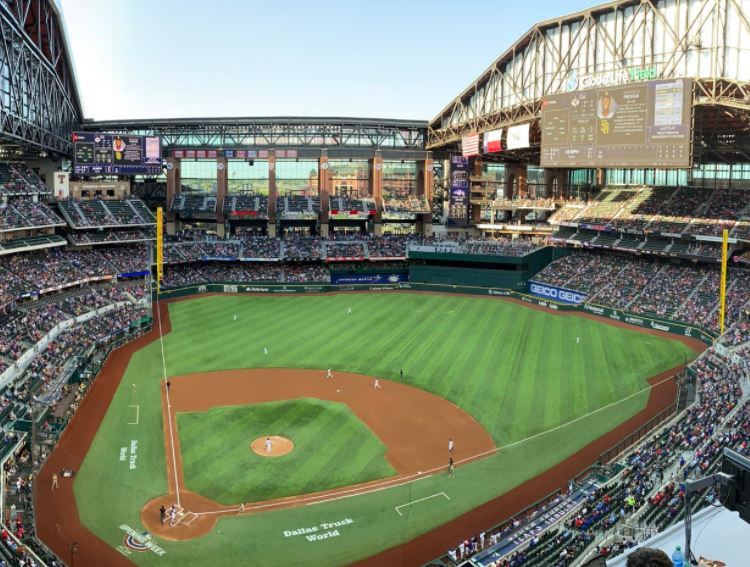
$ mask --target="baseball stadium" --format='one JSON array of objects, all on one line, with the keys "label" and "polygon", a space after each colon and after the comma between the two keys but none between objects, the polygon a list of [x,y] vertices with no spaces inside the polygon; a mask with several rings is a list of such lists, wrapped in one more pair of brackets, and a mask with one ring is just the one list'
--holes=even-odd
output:
[{"label": "baseball stadium", "polygon": [[84,114],[68,32],[58,0],[0,1],[0,425],[0,564],[26,567],[160,565],[507,567],[746,565],[750,515],[750,0],[619,0],[539,22],[498,53],[486,53],[486,70],[430,119],[278,116],[94,120]]}]

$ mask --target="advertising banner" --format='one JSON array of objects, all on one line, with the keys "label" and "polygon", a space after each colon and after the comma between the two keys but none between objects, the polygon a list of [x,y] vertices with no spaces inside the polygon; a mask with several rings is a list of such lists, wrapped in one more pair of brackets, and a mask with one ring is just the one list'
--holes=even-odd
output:
[{"label": "advertising banner", "polygon": [[533,296],[572,305],[579,305],[586,300],[586,294],[574,290],[570,290],[560,287],[542,283],[530,281],[529,286],[530,292]]},{"label": "advertising banner", "polygon": [[449,210],[448,215],[450,225],[457,226],[465,226],[468,222],[468,204],[470,185],[469,176],[470,172],[469,167],[469,159],[463,156],[453,155],[451,159],[450,186]]},{"label": "advertising banner", "polygon": [[334,274],[331,275],[331,283],[335,285],[371,284],[394,284],[408,281],[408,273],[363,273],[361,274],[344,274],[340,275]]}]

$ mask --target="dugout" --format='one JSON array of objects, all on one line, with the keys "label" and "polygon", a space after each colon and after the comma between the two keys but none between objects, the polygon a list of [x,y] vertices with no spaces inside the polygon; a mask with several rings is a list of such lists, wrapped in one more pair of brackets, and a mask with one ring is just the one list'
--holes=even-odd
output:
[{"label": "dugout", "polygon": [[534,251],[522,256],[503,256],[464,254],[441,252],[410,251],[409,256],[411,263],[409,271],[409,282],[414,283],[423,283],[447,285],[459,285],[514,289],[523,288],[529,280],[553,260],[570,253],[570,250],[548,246]]}]

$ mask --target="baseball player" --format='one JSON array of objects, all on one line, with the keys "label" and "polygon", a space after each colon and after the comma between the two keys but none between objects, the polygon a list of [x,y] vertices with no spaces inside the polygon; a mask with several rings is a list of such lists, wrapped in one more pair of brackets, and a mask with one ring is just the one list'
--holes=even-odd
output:
[{"label": "baseball player", "polygon": [[170,527],[172,527],[175,525],[176,515],[177,514],[175,505],[173,504],[170,509],[169,516],[170,514]]},{"label": "baseball player", "polygon": [[404,374],[403,369],[400,369],[400,379],[403,380],[404,376]]},{"label": "baseball player", "polygon": [[449,457],[448,474],[449,478],[452,478],[454,473],[454,463],[452,457]]},{"label": "baseball player", "polygon": [[381,386],[379,382],[379,379],[375,379],[374,382],[374,389],[381,389]]},{"label": "baseball player", "polygon": [[237,321],[237,315],[234,315],[233,320],[236,321]]},{"label": "baseball player", "polygon": [[448,448],[449,454],[452,454],[454,447],[454,443],[452,439],[453,438],[449,438],[448,444]]},{"label": "baseball player", "polygon": [[326,378],[329,379],[333,378],[333,374],[331,369],[329,368],[327,371]]},{"label": "baseball player", "polygon": [[352,310],[350,306],[348,306],[347,309],[347,314],[352,314]]},{"label": "baseball player", "polygon": [[269,436],[266,440],[265,443],[266,454],[271,454],[272,450],[272,442]]},{"label": "baseball player", "polygon": [[56,473],[53,473],[52,476],[52,483],[51,490],[54,490],[58,488],[58,477]]},{"label": "baseball player", "polygon": [[133,395],[136,391],[136,385],[137,384],[133,383],[131,385],[131,392]]},{"label": "baseball player", "polygon": [[160,521],[161,525],[164,525],[164,521],[166,516],[166,510],[164,506],[162,505],[159,510],[160,516]]},{"label": "baseball player", "polygon": [[264,347],[264,355],[268,355],[268,351],[267,347]]},{"label": "baseball player", "polygon": [[580,344],[581,339],[580,336],[576,338],[576,343],[579,344]]}]

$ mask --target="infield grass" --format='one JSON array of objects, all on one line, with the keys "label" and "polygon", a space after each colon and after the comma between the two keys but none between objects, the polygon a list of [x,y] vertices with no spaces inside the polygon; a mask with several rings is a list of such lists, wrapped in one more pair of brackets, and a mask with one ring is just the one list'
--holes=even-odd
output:
[{"label": "infield grass", "polygon": [[[223,504],[235,504],[302,494],[355,484],[394,475],[395,471],[384,458],[387,449],[373,433],[360,421],[346,404],[309,398],[240,406],[218,407],[207,411],[177,413],[177,420],[182,452],[183,470],[187,488]],[[294,450],[286,455],[270,458],[254,454],[249,447],[252,440],[280,432],[295,444]]]}]

